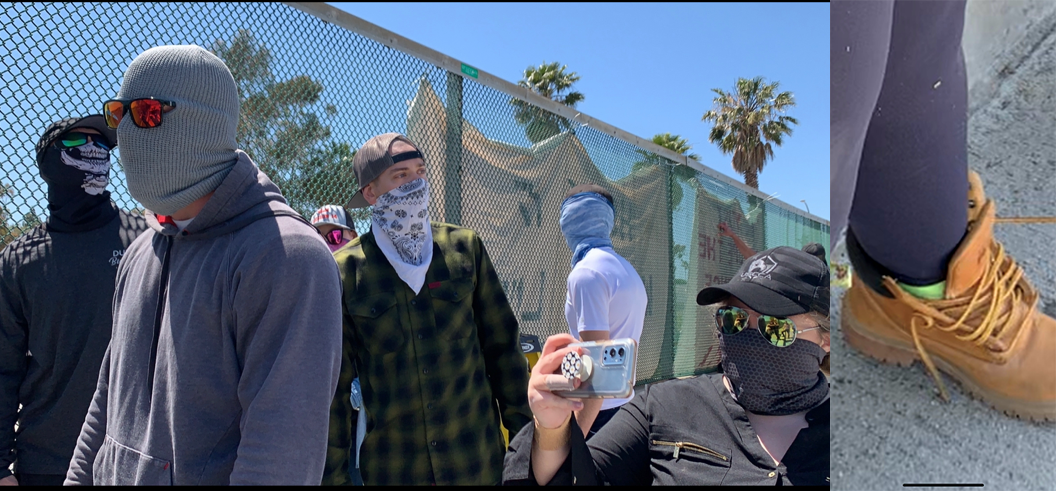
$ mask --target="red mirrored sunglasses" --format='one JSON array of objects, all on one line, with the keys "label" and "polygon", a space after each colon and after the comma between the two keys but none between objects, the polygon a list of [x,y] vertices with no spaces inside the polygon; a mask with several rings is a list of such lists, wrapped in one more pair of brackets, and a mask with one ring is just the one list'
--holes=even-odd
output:
[{"label": "red mirrored sunglasses", "polygon": [[127,100],[120,100],[114,99],[104,102],[103,113],[109,128],[116,129],[125,114],[130,113],[136,126],[142,128],[154,128],[160,126],[162,122],[162,114],[173,110],[176,106],[175,102],[159,100],[152,97]]}]

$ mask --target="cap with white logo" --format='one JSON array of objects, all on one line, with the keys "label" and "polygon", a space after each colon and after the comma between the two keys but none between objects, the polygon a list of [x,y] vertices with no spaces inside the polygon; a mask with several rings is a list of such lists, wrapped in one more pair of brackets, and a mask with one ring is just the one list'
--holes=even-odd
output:
[{"label": "cap with white logo", "polygon": [[814,311],[829,315],[829,268],[817,256],[791,247],[780,246],[756,254],[745,261],[729,283],[702,289],[697,296],[697,304],[708,305],[719,302],[728,295],[732,295],[754,310],[762,314],[783,317]]}]

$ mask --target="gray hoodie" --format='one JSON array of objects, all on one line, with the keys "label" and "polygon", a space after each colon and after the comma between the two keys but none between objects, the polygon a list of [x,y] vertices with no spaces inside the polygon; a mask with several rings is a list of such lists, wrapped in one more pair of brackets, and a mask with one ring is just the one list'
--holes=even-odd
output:
[{"label": "gray hoodie", "polygon": [[66,484],[284,484],[319,485],[327,449],[329,409],[337,384],[341,355],[341,287],[335,261],[315,229],[287,206],[279,190],[241,150],[239,160],[192,223],[183,231],[147,212],[149,229],[130,245],[118,268],[114,301],[112,339],[103,360],[96,390],[67,473]]}]

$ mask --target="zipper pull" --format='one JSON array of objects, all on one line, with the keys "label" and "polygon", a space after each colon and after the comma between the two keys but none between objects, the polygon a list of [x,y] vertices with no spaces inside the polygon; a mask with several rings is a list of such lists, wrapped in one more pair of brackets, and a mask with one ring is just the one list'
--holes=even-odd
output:
[{"label": "zipper pull", "polygon": [[676,442],[675,445],[674,454],[674,458],[677,462],[679,455],[680,450],[682,447],[682,442]]}]

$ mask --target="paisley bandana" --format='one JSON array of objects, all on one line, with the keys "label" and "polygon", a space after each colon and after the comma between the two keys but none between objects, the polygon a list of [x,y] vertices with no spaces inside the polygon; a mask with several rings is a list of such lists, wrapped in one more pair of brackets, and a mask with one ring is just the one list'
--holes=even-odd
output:
[{"label": "paisley bandana", "polygon": [[380,196],[372,209],[372,229],[379,246],[400,277],[417,294],[424,283],[425,275],[432,260],[433,244],[428,212],[428,184],[425,179],[419,178]]}]

